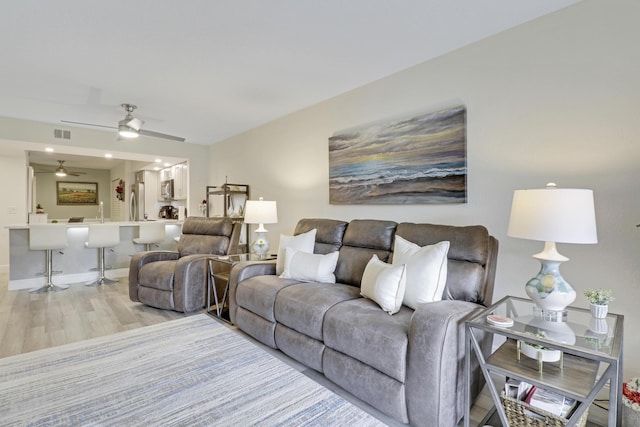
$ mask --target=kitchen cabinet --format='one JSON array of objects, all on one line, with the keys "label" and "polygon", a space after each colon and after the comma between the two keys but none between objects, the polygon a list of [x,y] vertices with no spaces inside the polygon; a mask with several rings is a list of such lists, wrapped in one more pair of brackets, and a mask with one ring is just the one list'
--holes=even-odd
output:
[{"label": "kitchen cabinet", "polygon": [[179,164],[172,167],[173,171],[174,187],[174,199],[179,200],[187,199],[188,189],[187,190],[188,178],[188,167],[186,162]]},{"label": "kitchen cabinet", "polygon": [[[182,200],[187,199],[188,193],[188,168],[187,161],[161,170],[160,173],[160,182],[172,181],[173,195],[172,200]],[[166,201],[167,199],[163,197],[159,190],[158,196],[159,200]]]}]

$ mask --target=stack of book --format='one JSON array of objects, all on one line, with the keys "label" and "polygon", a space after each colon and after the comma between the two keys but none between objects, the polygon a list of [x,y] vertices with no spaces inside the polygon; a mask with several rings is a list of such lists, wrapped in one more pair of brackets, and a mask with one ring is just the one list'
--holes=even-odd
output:
[{"label": "stack of book", "polygon": [[[525,382],[512,379],[508,379],[505,385],[505,392],[506,396],[525,402],[532,408],[537,408],[557,416],[565,418],[569,418],[577,404],[576,400],[569,398],[558,393],[534,386]],[[533,418],[541,419],[545,418],[531,410],[525,409],[525,414]]]}]

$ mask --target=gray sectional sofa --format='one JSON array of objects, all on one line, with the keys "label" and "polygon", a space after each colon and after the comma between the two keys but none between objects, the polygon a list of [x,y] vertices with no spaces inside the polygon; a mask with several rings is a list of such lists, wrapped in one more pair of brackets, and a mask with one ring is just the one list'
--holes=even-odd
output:
[{"label": "gray sectional sofa", "polygon": [[[464,319],[491,303],[497,256],[498,242],[481,226],[462,227],[373,220],[354,220],[347,222],[328,219],[301,219],[295,229],[295,236],[316,228],[314,252],[320,254],[340,251],[335,271],[336,283],[312,283],[275,276],[275,262],[249,262],[235,265],[230,278],[230,320],[242,330],[263,343],[314,369],[339,386],[400,422],[424,426],[455,426],[462,417],[464,402]],[[421,304],[414,310],[403,305],[397,314],[390,315],[371,300],[360,296],[360,284],[365,267],[374,253],[380,260],[392,262],[395,234],[421,246],[450,241],[446,285],[441,301]],[[475,366],[471,390],[475,397],[484,383],[479,369]],[[488,338],[483,341],[487,353],[491,344]]]}]

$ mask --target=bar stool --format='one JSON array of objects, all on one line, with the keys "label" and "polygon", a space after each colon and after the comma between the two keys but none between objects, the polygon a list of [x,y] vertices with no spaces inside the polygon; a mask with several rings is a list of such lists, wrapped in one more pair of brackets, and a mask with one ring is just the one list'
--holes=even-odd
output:
[{"label": "bar stool", "polygon": [[98,267],[99,275],[98,279],[86,283],[86,285],[90,286],[106,284],[112,284],[118,282],[118,280],[110,279],[105,277],[105,264],[104,255],[105,247],[112,247],[118,245],[120,242],[119,230],[120,226],[117,224],[89,224],[89,228],[88,241],[84,243],[87,248],[98,248]]},{"label": "bar stool", "polygon": [[67,247],[67,229],[66,225],[50,224],[31,224],[29,227],[29,244],[30,250],[45,250],[45,270],[44,274],[46,278],[46,283],[44,286],[31,289],[29,292],[36,293],[42,293],[50,291],[58,291],[68,289],[69,285],[54,285],[51,280],[53,272],[52,265],[52,250],[57,249],[63,249]]},{"label": "bar stool", "polygon": [[145,251],[150,251],[151,244],[164,242],[166,233],[165,230],[165,224],[162,222],[141,222],[139,226],[139,237],[133,239],[133,242],[137,244],[145,244]]}]

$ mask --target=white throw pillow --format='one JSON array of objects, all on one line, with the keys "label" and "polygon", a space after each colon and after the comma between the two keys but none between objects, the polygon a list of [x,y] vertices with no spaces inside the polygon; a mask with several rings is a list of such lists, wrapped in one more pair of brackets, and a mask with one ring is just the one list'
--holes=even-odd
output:
[{"label": "white throw pillow", "polygon": [[284,272],[278,277],[304,281],[326,283],[335,283],[336,281],[334,273],[339,255],[338,251],[327,254],[316,254],[303,252],[288,246],[285,250],[284,263]]},{"label": "white throw pillow", "polygon": [[422,247],[396,235],[395,239],[392,265],[406,265],[406,272],[407,278],[403,304],[414,309],[421,303],[440,301],[446,284],[447,276],[447,257],[450,241],[443,241],[435,244]]},{"label": "white throw pillow", "polygon": [[361,281],[361,295],[374,301],[385,311],[391,315],[399,311],[401,307],[405,290],[406,277],[404,265],[396,266],[380,261],[378,257],[374,254],[366,266]]},{"label": "white throw pillow", "polygon": [[306,253],[313,253],[315,244],[316,232],[317,232],[316,228],[311,230],[294,236],[280,235],[279,249],[278,250],[276,265],[276,275],[280,276],[284,272],[285,252],[285,248],[290,247]]}]

